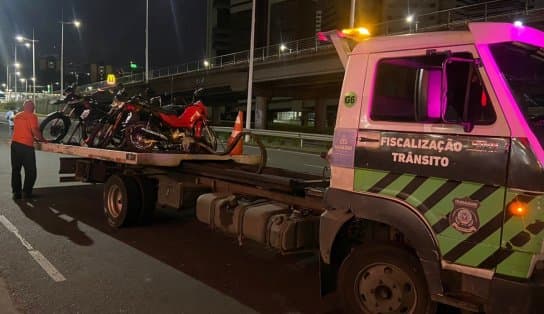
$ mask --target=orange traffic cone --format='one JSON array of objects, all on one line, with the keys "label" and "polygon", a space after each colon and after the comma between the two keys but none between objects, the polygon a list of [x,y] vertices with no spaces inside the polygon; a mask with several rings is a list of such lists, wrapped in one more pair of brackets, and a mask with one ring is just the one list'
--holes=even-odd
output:
[{"label": "orange traffic cone", "polygon": [[[244,117],[243,111],[239,111],[239,112],[235,121],[234,127],[232,132],[230,136],[227,141],[227,146],[230,147],[230,146],[238,135],[243,131],[243,115]],[[243,139],[239,139],[234,148],[230,151],[230,155],[242,155],[243,153]]]}]

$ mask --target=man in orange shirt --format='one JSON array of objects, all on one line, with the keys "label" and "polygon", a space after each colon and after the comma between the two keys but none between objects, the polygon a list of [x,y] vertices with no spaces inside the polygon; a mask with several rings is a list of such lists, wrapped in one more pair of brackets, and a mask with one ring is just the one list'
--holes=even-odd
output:
[{"label": "man in orange shirt", "polygon": [[[26,100],[23,105],[23,111],[14,116],[14,127],[11,146],[12,179],[11,180],[13,196],[15,200],[20,199],[22,195],[26,198],[32,198],[32,191],[37,175],[34,145],[34,140],[45,141],[38,127],[38,119],[34,112],[35,106],[31,100]],[[21,168],[24,167],[25,175],[24,186],[21,188]]]}]

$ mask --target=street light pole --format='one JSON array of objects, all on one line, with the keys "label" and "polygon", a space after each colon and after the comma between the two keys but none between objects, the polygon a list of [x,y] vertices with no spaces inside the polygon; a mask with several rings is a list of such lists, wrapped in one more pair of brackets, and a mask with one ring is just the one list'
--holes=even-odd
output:
[{"label": "street light pole", "polygon": [[32,81],[33,86],[32,86],[33,102],[35,103],[36,84],[37,76],[36,78],[35,59],[35,41],[36,43],[34,30],[33,28],[32,41],[32,57],[33,61],[32,68],[33,68]]},{"label": "street light pole", "polygon": [[356,0],[351,0],[350,18],[350,28],[354,28],[355,26],[355,14]]},{"label": "street light pole", "polygon": [[149,0],[146,0],[146,17],[145,38],[145,82],[147,83],[149,80]]},{"label": "street light pole", "polygon": [[35,84],[36,80],[35,61],[35,44],[37,41],[34,36],[34,28],[33,31],[32,39],[27,38],[20,35],[16,36],[16,40],[21,43],[25,43],[25,46],[30,48],[30,46],[29,42],[31,42],[32,46],[32,78],[31,78],[33,82],[33,96],[32,98],[35,103]]},{"label": "street light pole", "polygon": [[[77,28],[81,27],[81,22],[78,20],[74,20],[71,22],[66,22],[63,20],[60,22],[61,24],[61,47],[60,68],[60,91],[61,95],[64,89],[64,25],[67,24],[72,24]],[[62,19],[63,19],[63,15],[62,14]]]},{"label": "street light pole", "polygon": [[63,59],[64,61],[63,55],[64,55],[63,51],[64,35],[64,21],[61,21],[61,47],[60,66],[60,93],[61,95],[63,91],[64,81],[64,74]]},{"label": "street light pole", "polygon": [[[9,92],[10,79],[9,74],[9,66],[10,68],[9,61],[9,57],[8,60],[6,63],[6,91]],[[7,96],[8,94],[6,93],[6,97],[9,97]]]},{"label": "street light pole", "polygon": [[256,4],[256,0],[253,0],[252,11],[251,33],[250,44],[250,52],[248,82],[247,107],[246,105],[246,129],[249,130],[251,129],[251,122],[252,102],[253,94],[252,96],[253,78],[254,55],[255,37],[255,18]]},{"label": "street light pole", "polygon": [[[14,51],[14,65],[17,69],[17,45],[15,42]],[[15,71],[14,76],[14,92],[17,93],[17,79],[16,72],[18,71]]]}]

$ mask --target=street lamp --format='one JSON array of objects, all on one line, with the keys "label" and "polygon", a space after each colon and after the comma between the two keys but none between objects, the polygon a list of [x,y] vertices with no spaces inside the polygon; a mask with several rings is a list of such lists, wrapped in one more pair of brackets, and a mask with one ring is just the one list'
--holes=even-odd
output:
[{"label": "street lamp", "polygon": [[64,25],[73,25],[77,28],[81,27],[81,22],[78,20],[74,20],[72,21],[67,22],[65,21],[61,21],[61,47],[60,68],[60,90],[61,94],[64,87],[64,68],[63,64],[64,62],[63,58],[64,52]]},{"label": "street lamp", "polygon": [[415,21],[415,32],[419,31],[418,30],[418,22],[416,21],[415,20],[415,16],[412,14],[411,14],[407,16],[405,20],[409,25],[410,34],[412,31],[412,24]]},{"label": "street lamp", "polygon": [[28,92],[28,81],[24,78],[20,78],[20,82],[23,83],[25,83],[25,92]]},{"label": "street lamp", "polygon": [[24,42],[26,47],[28,48],[32,47],[32,82],[33,80],[32,87],[33,101],[35,102],[36,83],[36,79],[35,54],[35,44],[39,41],[34,39],[34,31],[33,29],[32,39],[30,39],[20,35],[16,36],[16,40],[21,43],[23,43]]}]

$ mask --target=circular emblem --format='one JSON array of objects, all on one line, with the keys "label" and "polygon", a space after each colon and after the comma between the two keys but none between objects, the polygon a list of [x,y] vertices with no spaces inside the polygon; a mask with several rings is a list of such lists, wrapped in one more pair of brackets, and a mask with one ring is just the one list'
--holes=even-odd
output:
[{"label": "circular emblem", "polygon": [[479,202],[468,199],[454,199],[454,207],[453,211],[449,214],[449,222],[452,227],[458,231],[462,233],[473,233],[477,231],[480,226],[479,217],[477,213],[477,209],[479,206]]},{"label": "circular emblem", "polygon": [[355,92],[349,92],[345,94],[344,99],[344,105],[349,108],[353,107],[355,104],[357,100],[357,96]]}]

